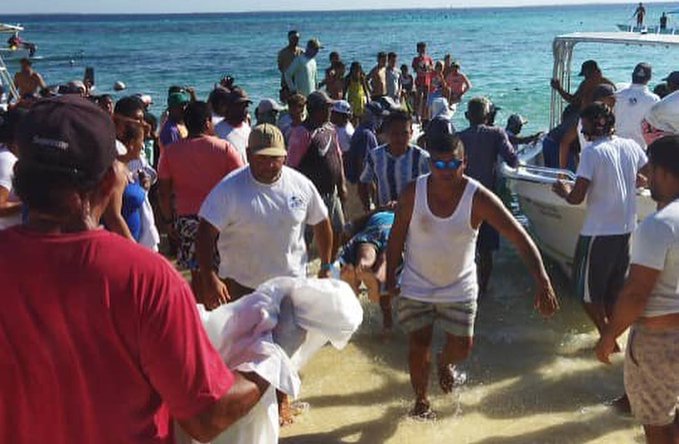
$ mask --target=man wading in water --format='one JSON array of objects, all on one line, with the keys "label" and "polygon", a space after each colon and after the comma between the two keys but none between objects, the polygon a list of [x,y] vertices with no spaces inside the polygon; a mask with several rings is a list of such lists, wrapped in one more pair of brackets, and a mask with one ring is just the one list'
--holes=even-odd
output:
[{"label": "man wading in water", "polygon": [[[444,393],[451,392],[455,383],[454,366],[465,359],[471,351],[473,340],[473,326],[477,308],[478,288],[475,260],[476,240],[481,222],[487,222],[514,244],[536,281],[535,307],[545,316],[551,316],[559,306],[537,248],[523,228],[511,215],[495,195],[478,182],[464,175],[466,163],[463,143],[455,135],[447,134],[432,140],[430,150],[431,174],[420,177],[406,188],[400,198],[387,249],[387,287],[392,296],[400,296],[397,302],[399,323],[409,335],[409,366],[411,383],[415,392],[416,400],[410,416],[428,421],[436,417],[427,396],[434,322],[438,320],[446,332],[447,340],[444,349],[438,356],[439,382]],[[406,247],[399,290],[396,273]]]}]

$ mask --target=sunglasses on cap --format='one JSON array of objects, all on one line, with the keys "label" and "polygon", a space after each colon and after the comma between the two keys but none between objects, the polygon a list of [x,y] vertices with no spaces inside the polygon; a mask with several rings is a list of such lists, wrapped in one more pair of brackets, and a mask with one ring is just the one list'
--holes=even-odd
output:
[{"label": "sunglasses on cap", "polygon": [[433,162],[433,165],[436,169],[441,170],[446,170],[444,169],[452,170],[456,170],[462,165],[463,161],[461,160],[456,159],[447,162],[442,160],[438,160]]}]

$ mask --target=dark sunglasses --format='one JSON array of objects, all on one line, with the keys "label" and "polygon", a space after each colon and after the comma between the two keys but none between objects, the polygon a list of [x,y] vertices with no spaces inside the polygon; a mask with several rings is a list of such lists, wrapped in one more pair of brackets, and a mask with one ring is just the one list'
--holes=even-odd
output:
[{"label": "dark sunglasses", "polygon": [[447,169],[452,170],[456,170],[462,165],[463,161],[461,160],[456,159],[448,162],[441,160],[440,160],[433,162],[434,167],[439,170],[443,170]]}]

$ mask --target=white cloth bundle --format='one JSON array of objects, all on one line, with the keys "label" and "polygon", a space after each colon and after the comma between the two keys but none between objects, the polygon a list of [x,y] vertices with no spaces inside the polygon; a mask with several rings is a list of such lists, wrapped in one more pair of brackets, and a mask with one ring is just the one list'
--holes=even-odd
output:
[{"label": "white cloth bundle", "polygon": [[[255,292],[236,301],[208,313],[199,305],[199,311],[210,339],[231,370],[250,371],[255,372],[271,383],[271,387],[251,412],[214,440],[213,444],[274,444],[278,442],[279,422],[275,388],[295,398],[299,395],[301,384],[298,371],[328,341],[337,349],[344,348],[363,320],[363,310],[353,291],[346,283],[332,279],[311,279],[282,277],[270,280],[260,286]],[[178,430],[178,443],[190,443],[185,434]]]}]

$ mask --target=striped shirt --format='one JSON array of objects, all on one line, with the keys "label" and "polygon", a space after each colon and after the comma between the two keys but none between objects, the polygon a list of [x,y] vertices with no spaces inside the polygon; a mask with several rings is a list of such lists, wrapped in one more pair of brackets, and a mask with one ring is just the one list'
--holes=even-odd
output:
[{"label": "striped shirt", "polygon": [[429,155],[426,151],[415,145],[409,146],[405,153],[398,157],[394,157],[389,151],[386,145],[381,145],[368,152],[366,156],[364,168],[359,179],[361,183],[370,183],[375,182],[377,186],[378,205],[382,206],[398,199],[403,189],[421,175],[429,173]]}]

